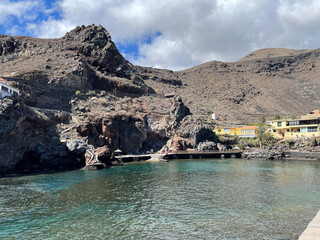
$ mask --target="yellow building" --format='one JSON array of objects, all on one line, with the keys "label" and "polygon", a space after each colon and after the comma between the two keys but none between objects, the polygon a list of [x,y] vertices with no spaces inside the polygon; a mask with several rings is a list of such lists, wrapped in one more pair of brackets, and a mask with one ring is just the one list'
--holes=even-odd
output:
[{"label": "yellow building", "polygon": [[231,135],[229,136],[240,135],[241,133],[241,127],[231,127],[227,126],[229,127],[216,127],[214,130],[214,132],[218,135]]},{"label": "yellow building", "polygon": [[238,137],[245,138],[253,138],[257,137],[257,135],[259,132],[260,131],[258,126],[243,126],[241,129],[241,135]]},{"label": "yellow building", "polygon": [[273,120],[272,122],[272,126],[267,130],[270,132],[277,138],[292,138],[307,137],[311,137],[320,136],[320,110],[316,110],[306,115],[301,116],[301,118],[293,119],[285,119]]},{"label": "yellow building", "polygon": [[238,136],[241,138],[241,137],[252,138],[256,137],[259,131],[259,128],[256,126],[240,126],[236,127],[216,127],[213,131],[217,134],[215,135],[233,136],[237,135]]}]

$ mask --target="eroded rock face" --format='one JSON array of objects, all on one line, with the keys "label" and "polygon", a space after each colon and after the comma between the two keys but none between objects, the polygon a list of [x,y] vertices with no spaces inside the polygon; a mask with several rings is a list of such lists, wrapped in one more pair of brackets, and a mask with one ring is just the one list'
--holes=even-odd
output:
[{"label": "eroded rock face", "polygon": [[63,113],[47,111],[43,111],[29,108],[19,100],[11,98],[0,99],[0,175],[12,171],[19,171],[23,172],[28,171],[59,170],[65,170],[79,167],[85,163],[82,160],[75,157],[69,156],[65,144],[60,142],[59,134],[56,130],[56,125],[67,120],[68,117]]},{"label": "eroded rock face", "polygon": [[[107,154],[103,153],[99,159],[110,157],[110,149],[113,151],[120,148],[125,153],[138,153],[144,150],[145,145],[148,145],[149,151],[151,147],[160,149],[167,140],[167,136],[164,134],[165,130],[165,125],[163,129],[157,128],[153,131],[148,124],[148,120],[131,115],[127,114],[123,115],[116,115],[98,119],[88,118],[86,123],[81,124],[77,129],[80,135],[88,137],[88,142],[99,149],[103,150],[105,146],[108,149]],[[148,143],[153,143],[149,145]]]},{"label": "eroded rock face", "polygon": [[214,132],[205,124],[201,120],[196,117],[192,115],[187,115],[181,120],[179,125],[177,129],[175,130],[175,134],[173,138],[169,142],[168,140],[167,146],[177,150],[185,150],[188,148],[196,149],[198,148],[204,150],[214,150],[218,148],[216,148],[217,138]]},{"label": "eroded rock face", "polygon": [[[39,128],[34,126],[40,126],[44,124],[43,120],[34,114],[27,108],[22,104],[16,100],[9,98],[0,99],[0,154],[1,158],[0,165],[0,172],[5,172],[13,169],[22,158],[24,153],[36,147],[38,141],[44,129],[39,127]],[[49,122],[46,124],[50,124]]]}]

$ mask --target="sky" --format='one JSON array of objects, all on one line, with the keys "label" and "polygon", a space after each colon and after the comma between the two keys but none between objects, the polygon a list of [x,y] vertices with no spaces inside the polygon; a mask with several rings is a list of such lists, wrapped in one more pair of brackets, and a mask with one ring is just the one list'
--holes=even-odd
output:
[{"label": "sky", "polygon": [[67,32],[79,25],[87,25],[92,24],[101,25],[107,29],[120,52],[131,62],[138,65],[177,70],[181,70],[213,60],[230,62],[235,61],[256,49],[267,48],[315,49],[320,47],[320,0],[315,0],[0,0],[0,33],[7,35],[24,35],[43,38],[60,38]]}]

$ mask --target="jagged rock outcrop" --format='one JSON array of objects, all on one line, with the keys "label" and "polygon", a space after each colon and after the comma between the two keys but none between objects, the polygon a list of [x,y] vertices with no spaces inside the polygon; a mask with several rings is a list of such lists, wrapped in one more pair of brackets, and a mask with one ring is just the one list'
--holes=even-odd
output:
[{"label": "jagged rock outcrop", "polygon": [[[0,35],[0,59],[3,63],[3,67],[5,70],[5,75],[18,79],[28,80],[32,82],[45,83],[61,86],[65,86],[84,89],[84,88],[99,89],[110,91],[115,89],[119,92],[137,94],[154,93],[154,90],[146,85],[141,77],[135,73],[134,66],[127,61],[119,52],[106,29],[101,26],[90,25],[88,26],[79,26],[67,33],[64,37],[57,39],[39,39],[28,37],[18,36],[14,37]],[[19,66],[17,72],[17,65]]]},{"label": "jagged rock outcrop", "polygon": [[101,72],[106,72],[110,74],[115,76],[128,78],[133,74],[133,66],[126,60],[122,56],[113,42],[112,43],[111,37],[107,30],[100,25],[98,26],[92,25],[87,27],[83,26],[79,26],[74,29],[66,34],[62,39],[62,41],[66,49],[67,50],[76,51],[80,55],[82,55],[86,57],[88,63],[92,66],[96,67]]},{"label": "jagged rock outcrop", "polygon": [[170,119],[171,117],[174,121],[173,124],[173,128],[177,128],[179,125],[182,119],[189,115],[191,115],[190,109],[184,105],[184,104],[180,95],[175,95],[172,100],[172,105],[170,109]]}]

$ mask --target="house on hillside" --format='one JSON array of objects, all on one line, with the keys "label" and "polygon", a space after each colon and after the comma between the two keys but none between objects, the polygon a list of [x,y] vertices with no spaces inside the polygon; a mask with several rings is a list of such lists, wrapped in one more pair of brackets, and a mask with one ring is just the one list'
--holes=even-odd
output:
[{"label": "house on hillside", "polygon": [[8,96],[14,96],[12,95],[18,96],[19,94],[19,90],[13,87],[12,87],[10,83],[4,79],[0,78],[0,99]]},{"label": "house on hillside", "polygon": [[257,126],[243,126],[241,129],[241,133],[239,137],[242,138],[256,138],[259,132],[259,131],[263,131]]},{"label": "house on hillside", "polygon": [[241,133],[241,127],[239,126],[227,126],[223,127],[215,127],[214,131],[216,135],[233,136],[238,135],[238,137]]},{"label": "house on hillside", "polygon": [[218,135],[233,136],[237,136],[241,138],[255,138],[260,130],[258,126],[235,126],[231,127],[216,127],[214,131]]},{"label": "house on hillside", "polygon": [[267,130],[270,132],[277,138],[288,138],[309,137],[313,137],[320,136],[320,111],[318,110],[314,110],[308,114],[296,119],[285,119],[273,120],[272,122],[272,126]]}]

